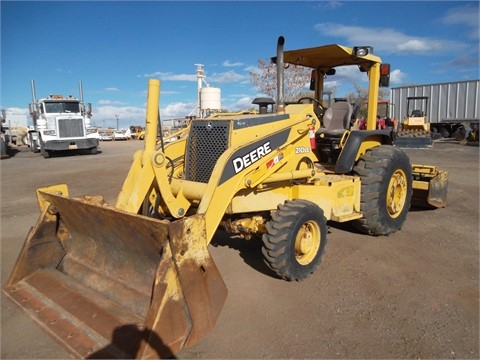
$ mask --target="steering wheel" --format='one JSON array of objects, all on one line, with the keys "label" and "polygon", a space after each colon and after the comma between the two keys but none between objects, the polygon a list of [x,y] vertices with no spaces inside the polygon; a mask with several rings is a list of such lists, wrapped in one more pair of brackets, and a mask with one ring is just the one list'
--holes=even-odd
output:
[{"label": "steering wheel", "polygon": [[302,101],[308,100],[309,102],[310,103],[316,105],[315,107],[314,105],[314,111],[316,115],[319,119],[323,117],[325,110],[325,109],[321,103],[316,99],[312,97],[302,97],[296,102],[300,104],[304,102]]}]

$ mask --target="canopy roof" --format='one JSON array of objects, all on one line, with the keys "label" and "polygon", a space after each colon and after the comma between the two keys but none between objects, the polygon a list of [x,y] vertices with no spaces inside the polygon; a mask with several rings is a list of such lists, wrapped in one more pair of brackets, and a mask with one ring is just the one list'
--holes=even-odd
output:
[{"label": "canopy roof", "polygon": [[356,57],[352,55],[353,49],[348,47],[336,44],[331,44],[323,46],[289,51],[284,51],[284,63],[290,63],[295,65],[299,65],[315,69],[330,69],[338,66],[355,65],[361,66],[367,70],[375,63],[381,63],[381,58],[371,54],[361,57]]}]

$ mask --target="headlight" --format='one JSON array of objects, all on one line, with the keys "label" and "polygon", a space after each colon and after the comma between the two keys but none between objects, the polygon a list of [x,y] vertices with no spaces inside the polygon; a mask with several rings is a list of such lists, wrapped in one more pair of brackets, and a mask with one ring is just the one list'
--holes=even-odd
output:
[{"label": "headlight", "polygon": [[373,54],[373,47],[371,46],[355,46],[353,49],[353,55],[357,57],[363,57],[369,54],[369,53]]},{"label": "headlight", "polygon": [[56,135],[56,131],[54,130],[44,130],[43,133],[45,135],[51,136],[55,136]]},{"label": "headlight", "polygon": [[87,134],[93,134],[97,132],[97,129],[91,128],[87,128],[86,130]]}]

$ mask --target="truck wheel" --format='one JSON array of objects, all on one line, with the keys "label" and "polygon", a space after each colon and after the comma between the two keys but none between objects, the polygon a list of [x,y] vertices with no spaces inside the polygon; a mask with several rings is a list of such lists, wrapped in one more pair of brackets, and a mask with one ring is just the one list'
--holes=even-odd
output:
[{"label": "truck wheel", "polygon": [[443,126],[439,128],[439,131],[443,139],[444,138],[449,138],[451,134],[450,133],[448,129],[445,127]]},{"label": "truck wheel", "polygon": [[45,149],[43,145],[43,142],[41,137],[39,137],[38,142],[39,140],[40,147],[40,151],[42,155],[45,159],[47,159],[51,157],[51,151]]},{"label": "truck wheel", "polygon": [[41,151],[42,155],[45,159],[47,159],[51,157],[51,152],[47,150],[42,149]]},{"label": "truck wheel", "polygon": [[371,235],[388,235],[400,229],[405,221],[410,205],[412,193],[412,169],[408,156],[400,149],[387,145],[382,145],[369,150],[361,157],[353,170],[361,179],[361,209],[363,217],[353,222],[354,226],[361,231]]},{"label": "truck wheel", "polygon": [[41,151],[39,150],[38,147],[37,141],[34,140],[32,135],[30,133],[29,136],[29,145],[30,149],[33,153],[37,153]]},{"label": "truck wheel", "polygon": [[304,200],[292,200],[279,205],[276,211],[272,212],[271,219],[266,225],[267,232],[262,236],[263,246],[262,251],[266,265],[280,277],[289,281],[300,281],[312,274],[320,262],[326,244],[327,222],[322,209],[314,203]]}]

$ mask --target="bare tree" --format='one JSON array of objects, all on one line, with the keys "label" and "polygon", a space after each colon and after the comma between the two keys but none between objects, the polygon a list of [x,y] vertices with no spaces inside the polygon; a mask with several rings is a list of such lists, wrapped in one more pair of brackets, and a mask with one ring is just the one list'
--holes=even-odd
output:
[{"label": "bare tree", "polygon": [[[272,63],[269,59],[265,60],[259,58],[257,70],[250,72],[250,79],[253,85],[261,92],[273,98],[276,98],[277,86],[277,78],[276,65]],[[284,68],[284,81],[285,87],[284,91],[285,101],[293,101],[300,92],[309,84],[311,72],[309,68],[290,64]]]}]

